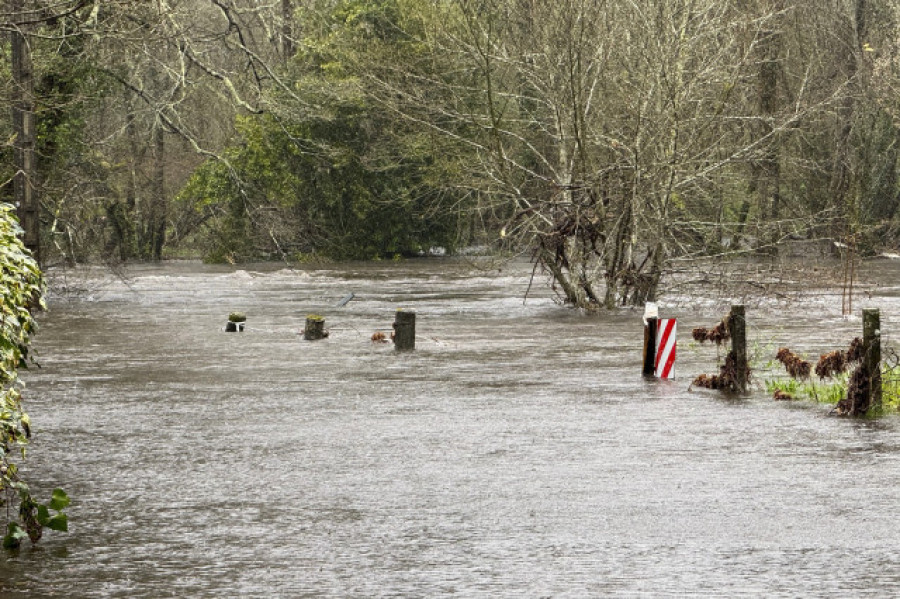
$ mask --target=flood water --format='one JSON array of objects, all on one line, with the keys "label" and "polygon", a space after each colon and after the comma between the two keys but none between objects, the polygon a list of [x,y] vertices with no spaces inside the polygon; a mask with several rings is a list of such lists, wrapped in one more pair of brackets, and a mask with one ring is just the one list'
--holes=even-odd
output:
[{"label": "flood water", "polygon": [[[639,311],[586,316],[556,305],[540,279],[523,302],[532,270],[524,263],[485,273],[449,259],[297,269],[280,266],[213,267],[190,263],[133,267],[120,279],[98,269],[55,276],[77,292],[54,295],[35,344],[41,368],[27,372],[27,405],[35,431],[26,474],[39,498],[58,485],[72,496],[69,534],[47,532],[38,547],[0,556],[0,599],[47,597],[583,597],[665,595],[884,597],[898,594],[900,581],[900,415],[872,421],[828,417],[828,405],[771,401],[759,379],[751,396],[738,400],[687,388],[695,375],[716,370],[716,349],[689,343],[690,327],[715,325],[728,303],[694,297],[662,302],[661,315],[679,317],[678,379],[669,383],[640,377],[642,330]],[[747,306],[752,354],[763,363],[783,344],[809,356],[845,345],[862,330],[859,318],[843,319],[834,289],[798,301]],[[900,267],[886,262],[872,267],[877,282],[857,306],[881,308],[884,339],[890,346],[900,327]],[[369,340],[374,331],[389,329],[398,307],[417,312],[417,350],[407,355]],[[327,340],[306,343],[298,333],[309,313],[322,314],[331,333]],[[228,313],[239,309],[249,317],[245,333],[222,332]],[[342,309],[333,306],[350,291],[357,296]]]}]

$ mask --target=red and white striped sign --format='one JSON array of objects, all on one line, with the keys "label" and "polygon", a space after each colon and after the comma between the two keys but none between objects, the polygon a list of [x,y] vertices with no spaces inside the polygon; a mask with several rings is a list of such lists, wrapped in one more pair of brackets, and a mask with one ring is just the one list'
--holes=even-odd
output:
[{"label": "red and white striped sign", "polygon": [[659,319],[657,327],[657,340],[655,362],[655,376],[666,379],[674,378],[674,364],[676,357],[677,340],[676,339],[676,319]]}]

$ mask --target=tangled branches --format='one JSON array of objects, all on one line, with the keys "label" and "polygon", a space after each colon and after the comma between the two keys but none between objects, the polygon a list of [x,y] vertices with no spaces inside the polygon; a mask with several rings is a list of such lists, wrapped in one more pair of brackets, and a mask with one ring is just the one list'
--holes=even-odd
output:
[{"label": "tangled branches", "polygon": [[[731,350],[726,357],[724,364],[720,367],[720,371],[718,375],[711,375],[701,374],[693,381],[692,385],[707,389],[720,390],[732,393],[736,393],[740,391],[738,366],[735,352]],[[751,373],[749,366],[745,366],[745,370],[743,380],[749,381]]]},{"label": "tangled branches", "polygon": [[847,351],[837,350],[821,355],[815,369],[816,374],[822,379],[831,377],[837,374],[845,372],[850,364],[861,361],[863,357],[863,341],[858,337],[853,339]]},{"label": "tangled branches", "polygon": [[694,340],[703,343],[707,340],[719,345],[730,340],[730,332],[727,323],[727,319],[724,319],[710,330],[704,327],[697,327],[692,330],[692,336]]},{"label": "tangled branches", "polygon": [[832,413],[839,415],[859,416],[864,414],[869,410],[871,402],[870,375],[863,361],[865,353],[863,340],[858,337],[852,340],[849,347],[846,351],[836,350],[821,355],[820,359],[816,366],[815,371],[821,380],[846,371],[852,364],[857,363],[856,367],[851,374],[848,383],[846,396],[837,403]]},{"label": "tangled branches", "polygon": [[837,415],[843,416],[845,415],[854,416],[866,414],[870,406],[870,382],[868,373],[861,363],[852,373],[848,383],[847,396],[837,403],[833,411]]},{"label": "tangled branches", "polygon": [[847,367],[847,362],[845,353],[840,350],[835,350],[826,354],[822,354],[816,366],[815,371],[820,379],[828,378],[845,371]]},{"label": "tangled branches", "polygon": [[786,347],[782,347],[777,351],[776,359],[782,363],[791,377],[797,379],[808,379],[811,372],[811,364],[801,358]]},{"label": "tangled branches", "polygon": [[857,337],[852,340],[847,352],[846,358],[848,362],[861,362],[864,356],[864,348],[863,339]]}]

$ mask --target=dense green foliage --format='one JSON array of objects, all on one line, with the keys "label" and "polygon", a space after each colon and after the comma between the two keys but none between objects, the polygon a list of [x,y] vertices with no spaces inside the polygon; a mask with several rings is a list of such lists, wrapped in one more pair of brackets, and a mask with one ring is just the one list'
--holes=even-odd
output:
[{"label": "dense green foliage", "polygon": [[[33,498],[27,484],[20,476],[19,460],[25,458],[25,450],[31,436],[30,420],[22,405],[23,386],[18,378],[18,369],[28,366],[29,344],[37,326],[31,311],[43,307],[43,284],[41,274],[36,263],[26,251],[18,237],[19,231],[10,204],[0,204],[0,314],[0,402],[0,507],[18,499],[17,519],[10,519],[7,511],[6,534],[2,541],[4,548],[16,548],[26,535],[34,543],[40,538],[44,527],[62,531],[67,530],[67,517],[62,511],[68,504],[68,498],[62,490],[56,489],[48,504],[41,504]],[[50,510],[58,512],[52,516]]]},{"label": "dense green foliage", "polygon": [[441,190],[429,187],[426,180],[429,156],[409,156],[397,161],[379,154],[390,150],[389,123],[380,122],[375,111],[362,106],[331,107],[339,113],[333,120],[318,120],[295,124],[279,122],[270,115],[242,119],[238,126],[242,143],[226,151],[227,162],[214,159],[198,169],[179,197],[207,216],[204,237],[209,261],[244,261],[256,258],[317,254],[336,259],[364,259],[421,253],[433,246],[454,247],[456,240],[456,215],[440,210],[435,201]]},{"label": "dense green foliage", "polygon": [[317,254],[336,259],[364,259],[422,254],[436,245],[452,251],[458,240],[461,207],[445,176],[447,167],[446,142],[419,127],[411,127],[365,94],[359,85],[361,73],[355,59],[359,54],[410,57],[420,50],[421,41],[399,27],[396,19],[402,19],[399,3],[392,0],[381,2],[340,2],[318,23],[302,23],[306,34],[284,75],[292,82],[292,93],[275,93],[270,100],[273,110],[264,114],[237,118],[237,139],[224,153],[224,160],[210,160],[196,171],[179,197],[205,216],[206,258],[216,261]]}]

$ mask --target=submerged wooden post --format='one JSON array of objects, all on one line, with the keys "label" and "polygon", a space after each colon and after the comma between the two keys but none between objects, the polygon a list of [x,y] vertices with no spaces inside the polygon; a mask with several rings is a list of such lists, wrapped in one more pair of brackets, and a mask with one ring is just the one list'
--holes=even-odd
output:
[{"label": "submerged wooden post", "polygon": [[654,317],[649,317],[644,329],[643,371],[642,374],[645,376],[654,376],[655,372],[655,359],[657,339],[658,318]]},{"label": "submerged wooden post", "polygon": [[863,366],[869,382],[868,389],[868,400],[865,404],[869,410],[881,408],[882,402],[882,383],[880,366],[881,356],[880,310],[876,309],[865,309],[863,313]]},{"label": "submerged wooden post", "polygon": [[401,310],[397,310],[395,317],[395,322],[393,323],[394,335],[393,339],[396,351],[411,351],[415,349],[415,312],[409,312]]},{"label": "submerged wooden post", "polygon": [[229,314],[228,322],[226,322],[225,331],[228,332],[243,332],[244,330],[246,319],[246,315],[241,312],[233,312]]},{"label": "submerged wooden post", "polygon": [[747,377],[748,369],[746,343],[746,327],[745,306],[741,305],[733,305],[729,317],[728,325],[732,343],[732,351],[735,361],[735,382],[738,393],[746,393],[748,384]]},{"label": "submerged wooden post", "polygon": [[306,319],[304,334],[304,340],[318,340],[323,339],[326,335],[324,327],[325,321],[323,317],[318,315],[308,315]]}]

